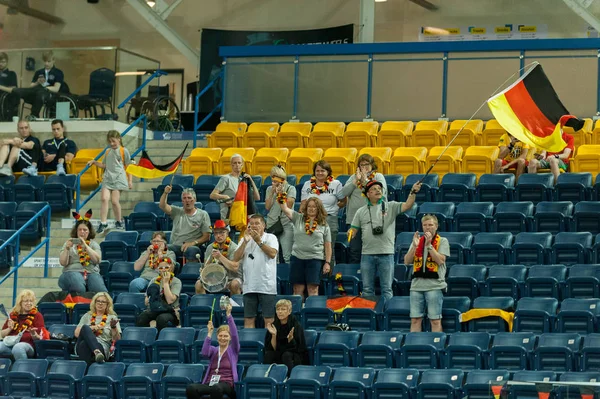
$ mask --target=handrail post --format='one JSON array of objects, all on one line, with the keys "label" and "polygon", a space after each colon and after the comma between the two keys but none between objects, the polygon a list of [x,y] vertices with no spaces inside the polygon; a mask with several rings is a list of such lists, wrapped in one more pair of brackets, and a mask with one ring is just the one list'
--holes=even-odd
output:
[{"label": "handrail post", "polygon": [[137,88],[124,100],[119,104],[117,108],[120,109],[122,108],[138,93],[155,78],[161,76],[168,75],[168,73],[159,69],[157,69],[152,75]]},{"label": "handrail post", "polygon": [[13,280],[13,288],[12,305],[14,306],[16,305],[16,301],[18,281],[18,270],[20,265],[19,264],[18,260],[20,249],[20,233],[17,234],[17,239],[15,245],[14,267]]},{"label": "handrail post", "polygon": [[48,208],[47,217],[46,235],[48,239],[48,240],[45,247],[45,253],[44,274],[44,278],[47,278],[49,273],[49,267],[48,262],[49,256],[50,242],[51,220],[51,208]]}]

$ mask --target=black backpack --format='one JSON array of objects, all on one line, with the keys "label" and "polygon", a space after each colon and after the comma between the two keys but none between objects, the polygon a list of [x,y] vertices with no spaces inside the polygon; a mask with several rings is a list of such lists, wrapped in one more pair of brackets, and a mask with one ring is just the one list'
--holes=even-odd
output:
[{"label": "black backpack", "polygon": [[330,331],[351,331],[351,329],[349,325],[345,323],[331,323],[326,326],[325,330]]}]

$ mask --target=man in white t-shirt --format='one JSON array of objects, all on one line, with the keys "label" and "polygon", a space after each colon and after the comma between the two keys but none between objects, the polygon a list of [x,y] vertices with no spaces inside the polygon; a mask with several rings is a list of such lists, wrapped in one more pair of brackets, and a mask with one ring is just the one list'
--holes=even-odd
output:
[{"label": "man in white t-shirt", "polygon": [[255,214],[250,217],[247,229],[244,236],[240,241],[234,257],[235,262],[242,261],[243,271],[244,313],[244,328],[254,328],[259,304],[261,304],[264,321],[266,326],[273,323],[275,314],[275,304],[277,293],[277,259],[279,244],[276,236],[265,232],[266,224],[264,217],[259,214]]}]

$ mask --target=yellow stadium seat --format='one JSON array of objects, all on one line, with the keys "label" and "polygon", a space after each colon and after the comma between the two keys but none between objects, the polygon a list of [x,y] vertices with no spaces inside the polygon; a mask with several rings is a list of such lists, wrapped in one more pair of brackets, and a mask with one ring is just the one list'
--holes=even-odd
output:
[{"label": "yellow stadium seat", "polygon": [[[429,168],[435,161],[440,156],[440,158],[433,170],[438,175],[440,179],[447,173],[462,173],[462,162],[463,148],[460,146],[449,146],[445,152],[442,151],[447,147],[438,146],[431,148],[426,159],[426,168]],[[439,155],[443,153],[443,155]]]},{"label": "yellow stadium seat", "polygon": [[300,177],[306,174],[313,174],[313,167],[314,163],[321,159],[322,159],[324,151],[320,148],[297,148],[292,150],[287,163],[287,175],[295,175]]},{"label": "yellow stadium seat", "polygon": [[193,174],[195,178],[201,175],[209,174],[210,175],[215,174],[218,168],[218,163],[223,151],[221,148],[195,148],[187,158],[183,160],[183,174]]},{"label": "yellow stadium seat", "polygon": [[398,147],[395,151],[391,161],[389,174],[401,174],[405,176],[412,174],[423,173],[425,172],[425,168],[427,152],[427,148],[423,147]]},{"label": "yellow stadium seat", "polygon": [[287,169],[286,165],[289,152],[289,148],[263,148],[258,150],[253,160],[253,175],[260,175],[264,177],[269,176],[272,166],[280,165]]},{"label": "yellow stadium seat", "polygon": [[[75,174],[79,174],[86,166],[89,161],[92,160],[102,152],[102,147],[97,149],[83,149],[79,150],[71,162],[70,173]],[[102,170],[95,166],[92,166],[81,176],[80,183],[81,188],[90,189],[96,188],[102,179]],[[98,160],[102,163],[102,157]]]},{"label": "yellow stadium seat", "polygon": [[459,146],[463,147],[463,150],[470,146],[481,145],[482,141],[483,120],[472,120],[468,121],[464,120],[455,120],[450,125],[450,127],[447,133],[447,143],[449,143],[460,130],[460,132],[452,144],[454,146]]},{"label": "yellow stadium seat", "polygon": [[325,159],[331,166],[334,176],[345,174],[352,174],[356,172],[356,160],[358,152],[356,148],[331,148],[326,150],[323,159]]},{"label": "yellow stadium seat", "polygon": [[223,149],[231,147],[239,147],[241,144],[241,139],[247,128],[247,123],[222,122],[216,127],[216,131],[207,136],[208,146],[210,148],[219,148]]},{"label": "yellow stadium seat", "polygon": [[242,146],[248,148],[252,147],[256,149],[265,148],[270,148],[274,146],[276,136],[279,130],[279,124],[275,122],[270,122],[266,123],[262,122],[255,122],[250,125],[247,131],[242,138]]},{"label": "yellow stadium seat", "polygon": [[600,145],[600,119],[595,122],[594,128],[592,132],[591,140],[591,144],[596,144]]},{"label": "yellow stadium seat", "polygon": [[592,119],[588,118],[583,118],[584,126],[579,131],[575,132],[572,128],[567,126],[563,127],[563,132],[573,135],[574,139],[574,146],[576,149],[582,145],[587,144],[592,144],[592,135],[593,123]]},{"label": "yellow stadium seat", "polygon": [[414,127],[414,123],[411,121],[388,121],[383,123],[378,134],[377,146],[382,147],[389,147],[394,148],[410,146],[412,145],[412,135]]},{"label": "yellow stadium seat", "polygon": [[244,159],[245,163],[243,171],[247,173],[251,173],[253,169],[252,170],[252,165],[253,161],[256,151],[254,148],[229,148],[224,150],[222,155],[219,160],[217,173],[222,175],[231,172],[230,161],[232,155],[237,154],[241,155]]},{"label": "yellow stadium seat", "polygon": [[466,173],[473,173],[477,175],[477,179],[483,174],[493,173],[494,167],[494,161],[498,158],[499,150],[497,146],[474,146],[467,148],[467,149],[463,158],[463,171]]},{"label": "yellow stadium seat", "polygon": [[505,129],[494,119],[487,121],[485,128],[482,133],[482,146],[497,146],[502,135],[507,133]]},{"label": "yellow stadium seat", "polygon": [[282,125],[279,132],[276,137],[276,146],[280,148],[286,147],[291,149],[296,148],[304,148],[308,146],[308,139],[313,125],[309,122],[295,122],[291,123],[289,122]]},{"label": "yellow stadium seat", "polygon": [[343,134],[345,127],[345,122],[319,122],[314,127],[309,137],[309,148],[321,148],[325,150],[331,148],[336,148],[341,146]]},{"label": "yellow stadium seat", "polygon": [[344,147],[349,148],[355,148],[372,147],[376,145],[377,137],[377,132],[379,128],[378,122],[352,122],[347,127],[344,133],[342,142]]},{"label": "yellow stadium seat", "polygon": [[417,124],[412,134],[412,145],[416,147],[422,147],[431,148],[437,146],[444,146],[447,142],[448,121],[419,121]]},{"label": "yellow stadium seat", "polygon": [[370,154],[374,159],[379,171],[384,174],[389,174],[390,165],[392,154],[392,149],[388,147],[384,148],[378,147],[367,147],[361,149],[358,154],[358,158],[359,157],[364,154]]},{"label": "yellow stadium seat", "polygon": [[591,172],[594,176],[600,172],[600,145],[596,144],[597,145],[583,145],[577,148],[576,149],[575,156],[571,160],[569,164],[569,168],[571,172]]}]

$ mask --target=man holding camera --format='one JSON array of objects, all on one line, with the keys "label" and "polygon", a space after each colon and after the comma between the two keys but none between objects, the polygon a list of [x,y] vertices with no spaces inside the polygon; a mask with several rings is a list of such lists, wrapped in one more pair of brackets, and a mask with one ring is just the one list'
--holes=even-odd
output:
[{"label": "man holding camera", "polygon": [[353,239],[360,228],[362,235],[361,276],[363,284],[363,297],[373,297],[375,293],[374,285],[377,269],[379,273],[382,297],[387,300],[393,297],[392,285],[394,272],[394,251],[396,216],[412,208],[415,201],[416,194],[421,188],[420,181],[414,184],[406,201],[401,203],[395,201],[385,202],[383,196],[383,184],[376,180],[371,180],[365,186],[364,193],[368,200],[366,205],[357,210],[348,233],[349,240]]}]

